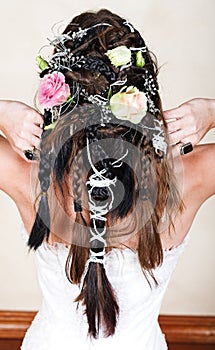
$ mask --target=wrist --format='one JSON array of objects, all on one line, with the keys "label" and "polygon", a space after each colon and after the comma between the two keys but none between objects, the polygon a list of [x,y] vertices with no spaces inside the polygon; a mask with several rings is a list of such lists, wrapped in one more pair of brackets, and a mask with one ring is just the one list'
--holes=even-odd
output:
[{"label": "wrist", "polygon": [[7,117],[6,119],[5,115],[7,111],[7,103],[9,103],[5,100],[0,100],[0,130],[4,132],[5,132],[5,124]]},{"label": "wrist", "polygon": [[8,130],[10,129],[13,124],[11,121],[12,121],[12,117],[16,108],[16,101],[12,100],[0,100],[0,129],[5,135],[7,137]]},{"label": "wrist", "polygon": [[215,128],[215,99],[209,99],[208,110],[209,110],[210,126],[211,128]]}]

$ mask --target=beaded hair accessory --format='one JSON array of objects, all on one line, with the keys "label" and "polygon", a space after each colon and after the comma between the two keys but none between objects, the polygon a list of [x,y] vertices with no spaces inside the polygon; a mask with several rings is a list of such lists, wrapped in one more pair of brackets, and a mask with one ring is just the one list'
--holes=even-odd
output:
[{"label": "beaded hair accessory", "polygon": [[[116,175],[113,179],[110,179],[105,176],[106,170],[105,168],[99,171],[93,164],[90,153],[89,142],[87,137],[87,151],[88,159],[92,168],[94,172],[86,183],[88,190],[89,201],[90,215],[90,219],[92,220],[92,224],[90,230],[90,256],[88,260],[88,263],[92,262],[97,263],[102,263],[103,265],[104,259],[106,243],[105,237],[107,229],[105,223],[107,221],[106,214],[111,211],[113,204],[114,199],[114,195],[111,187],[116,185],[117,179]],[[96,204],[93,197],[92,193],[95,188],[107,188],[109,192],[108,200],[105,204],[101,205]],[[114,167],[120,167],[122,159],[127,156],[127,151],[122,157],[115,161],[110,164]],[[103,226],[100,231],[96,225],[97,220],[104,222]]]},{"label": "beaded hair accessory", "polygon": [[[111,107],[111,91],[112,87],[118,85],[123,87],[118,96],[124,97],[126,87],[130,98],[132,92],[138,97],[145,95],[147,104],[144,108],[144,113],[150,112],[155,120],[155,133],[153,141],[153,145],[156,150],[161,150],[165,156],[167,147],[163,131],[162,126],[157,124],[157,118],[154,118],[160,111],[156,107],[152,98],[158,93],[158,88],[155,83],[153,77],[146,68],[143,77],[144,92],[140,92],[136,89],[132,91],[131,87],[126,86],[126,79],[122,81],[116,79],[116,75],[111,66],[101,59],[92,57],[85,57],[82,55],[72,53],[70,49],[66,47],[65,43],[72,40],[76,45],[81,45],[87,34],[100,27],[110,27],[111,25],[107,23],[100,23],[88,28],[83,29],[79,27],[78,31],[56,36],[53,40],[49,40],[51,45],[55,47],[55,52],[47,61],[40,56],[37,57],[37,62],[41,71],[40,76],[42,79],[39,89],[38,94],[40,104],[51,113],[51,124],[59,119],[62,113],[65,113],[72,105],[76,106],[81,95],[85,100],[102,107],[101,124],[110,121],[113,110]],[[71,86],[65,83],[64,71],[82,70],[82,69],[98,72],[105,75],[110,82],[108,96],[94,95],[89,95],[84,88],[75,83]],[[145,63],[144,54],[148,51],[146,46],[135,48],[134,47],[128,48],[124,46],[120,46],[108,51],[105,55],[110,59],[112,65],[123,70],[129,67],[132,62],[132,54],[136,52],[136,67],[143,67]],[[137,30],[127,21],[123,23],[133,32]],[[124,116],[126,120],[137,123],[132,117]],[[46,88],[51,83],[55,90],[51,91],[46,89]],[[137,121],[144,126],[144,118]],[[118,105],[124,105],[120,99]],[[117,117],[121,120],[120,116],[113,113]],[[143,106],[137,106],[140,110]],[[60,87],[60,95],[58,93]]]},{"label": "beaded hair accessory", "polygon": [[[158,87],[153,77],[147,69],[145,69],[142,76],[143,80],[143,92],[134,86],[128,86],[127,81],[126,71],[130,66],[135,65],[141,68],[145,67],[145,60],[147,49],[145,45],[135,48],[122,45],[106,52],[104,58],[99,58],[91,56],[86,57],[79,52],[79,48],[84,42],[89,34],[97,30],[102,30],[112,25],[106,23],[100,23],[93,26],[64,34],[55,37],[54,40],[50,40],[50,45],[54,46],[54,52],[47,60],[38,55],[37,60],[38,65],[41,70],[40,76],[42,80],[39,87],[38,94],[39,103],[44,109],[44,114],[46,118],[44,130],[46,130],[54,128],[59,119],[68,111],[75,109],[78,105],[80,100],[87,102],[99,107],[101,116],[100,123],[103,126],[114,118],[118,119],[119,123],[131,123],[143,133],[145,129],[150,131],[152,146],[161,159],[166,156],[167,146],[165,139],[162,123],[158,118],[160,112],[154,102],[154,98],[158,93]],[[118,179],[115,176],[113,179],[106,177],[107,169],[98,170],[93,164],[90,153],[89,146],[90,142],[87,135],[87,152],[88,160],[94,173],[90,177],[86,184],[88,192],[91,225],[90,234],[90,253],[89,262],[103,263],[106,243],[105,238],[106,231],[105,218],[106,214],[111,211],[114,198],[112,188]],[[65,73],[68,72],[81,72],[82,69],[104,75],[110,84],[108,90],[103,93],[93,95],[88,93],[84,87],[76,81],[68,84]],[[103,205],[96,205],[92,195],[93,189],[101,187],[106,188],[109,195],[109,201]],[[78,212],[82,211],[81,201],[75,200],[74,205],[74,210]],[[121,161],[126,155],[108,165],[112,167],[119,167]],[[116,68],[124,72],[125,79],[117,79]],[[131,32],[136,32],[140,35],[129,22],[124,22]],[[72,50],[65,44],[71,41],[75,49]],[[98,221],[105,223],[99,229],[95,226]],[[146,115],[149,115],[150,123],[144,122]],[[118,92],[112,93],[118,89]]]}]

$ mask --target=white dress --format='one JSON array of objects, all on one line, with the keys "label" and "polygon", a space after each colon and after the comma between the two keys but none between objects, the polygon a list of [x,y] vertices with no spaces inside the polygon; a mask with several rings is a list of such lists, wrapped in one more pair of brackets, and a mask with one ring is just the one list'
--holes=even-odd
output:
[{"label": "white dress", "polygon": [[[52,246],[44,242],[35,253],[38,272],[38,277],[43,297],[42,304],[31,325],[27,331],[20,350],[108,350],[113,349],[158,350],[167,350],[166,342],[158,323],[158,317],[163,296],[166,290],[169,280],[178,260],[188,241],[188,235],[181,245],[170,250],[164,250],[164,260],[161,266],[153,270],[159,286],[154,284],[150,287],[140,267],[136,252],[128,248],[121,250],[115,248],[106,255],[105,264],[107,275],[116,293],[120,312],[115,334],[107,338],[90,339],[87,335],[88,325],[81,304],[77,310],[77,304],[74,300],[80,292],[79,287],[70,283],[65,274],[65,263],[69,249],[63,243],[56,243]],[[26,231],[22,230],[26,241],[28,237]]]}]

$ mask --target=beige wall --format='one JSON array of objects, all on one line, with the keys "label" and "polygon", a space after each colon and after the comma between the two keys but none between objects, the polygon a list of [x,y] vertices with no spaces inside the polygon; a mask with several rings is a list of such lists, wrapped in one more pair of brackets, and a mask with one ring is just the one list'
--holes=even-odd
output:
[{"label": "beige wall", "polygon": [[[190,98],[199,96],[214,97],[214,68],[215,54],[214,43],[215,31],[214,22],[215,0],[154,0],[132,1],[124,0],[92,1],[82,0],[76,1],[62,0],[58,1],[44,0],[31,1],[19,0],[2,1],[0,12],[0,41],[1,45],[0,84],[0,98],[20,99],[31,104],[38,81],[36,72],[35,57],[40,47],[46,43],[46,37],[51,37],[51,25],[63,19],[68,19],[84,10],[106,7],[124,16],[137,26],[144,36],[151,50],[155,52],[159,59],[159,64],[162,66],[160,76],[161,91],[165,108],[170,108]],[[170,285],[161,311],[167,313],[204,314],[215,314],[215,304],[214,300],[215,288],[214,270],[215,264],[215,241],[214,218],[215,198],[211,198],[201,209],[192,227],[192,239],[186,251],[183,255],[179,263]],[[32,252],[29,256],[20,235],[21,222],[15,206],[4,194],[0,192],[0,254],[1,258],[0,279],[1,283],[0,298],[0,309],[37,309],[41,298],[37,282]],[[215,129],[207,136],[207,141],[215,141]]]}]

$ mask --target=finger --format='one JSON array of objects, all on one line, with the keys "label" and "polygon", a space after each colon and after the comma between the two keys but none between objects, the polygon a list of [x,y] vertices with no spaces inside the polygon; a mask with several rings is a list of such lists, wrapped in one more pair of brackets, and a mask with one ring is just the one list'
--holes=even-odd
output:
[{"label": "finger", "polygon": [[175,145],[182,141],[187,135],[186,135],[184,130],[178,130],[178,131],[171,133],[168,135],[169,139],[169,144],[171,145]]},{"label": "finger", "polygon": [[41,138],[42,132],[43,131],[42,128],[34,124],[33,123],[32,129],[32,133],[33,135],[39,137],[37,138]]},{"label": "finger", "polygon": [[189,153],[192,152],[193,148],[193,144],[190,142],[185,143],[187,144],[180,142],[179,143],[173,146],[171,146],[171,157],[172,155],[174,159],[175,158],[179,156],[184,156]]},{"label": "finger", "polygon": [[33,149],[33,146],[30,141],[25,139],[19,138],[16,142],[13,147],[14,148],[20,152],[22,152],[22,154],[25,150],[32,149]]},{"label": "finger", "polygon": [[169,148],[169,153],[170,157],[173,157],[174,158],[179,156],[180,154],[180,147],[183,145],[180,143],[176,145],[170,145]]},{"label": "finger", "polygon": [[39,154],[38,150],[34,148],[33,150],[26,150],[24,153],[25,157],[29,160],[31,161],[35,160],[39,160]]},{"label": "finger", "polygon": [[43,119],[42,115],[41,115],[38,113],[36,111],[33,119],[34,124],[39,125],[43,125],[44,120]]},{"label": "finger", "polygon": [[13,148],[17,155],[18,154],[24,161],[30,163],[38,161],[36,160],[30,160],[26,157],[25,152],[26,151],[22,151],[18,148],[17,147],[13,147]]},{"label": "finger", "polygon": [[166,121],[170,120],[171,119],[175,119],[182,118],[184,115],[186,111],[186,107],[185,109],[184,105],[181,105],[177,107],[169,110],[164,111],[164,117]]},{"label": "finger", "polygon": [[25,135],[25,138],[19,138],[16,144],[14,146],[22,152],[24,152],[26,150],[32,150],[35,146],[35,148],[40,149],[40,145],[41,139],[31,134],[27,134],[29,135]]},{"label": "finger", "polygon": [[19,143],[23,146],[23,142],[25,144],[25,148],[27,145],[27,149],[32,149],[33,147],[38,148],[39,148],[41,142],[41,138],[36,136],[29,132],[24,134],[26,135],[25,136],[21,138],[19,138],[23,141]]},{"label": "finger", "polygon": [[187,137],[183,137],[185,138],[181,139],[181,141],[183,144],[187,144],[187,143],[191,142],[193,146],[197,145],[199,141],[198,136],[197,134],[192,134]]},{"label": "finger", "polygon": [[169,122],[168,121],[167,128],[168,132],[170,133],[175,132],[183,128],[183,123],[181,119],[177,119],[177,120]]},{"label": "finger", "polygon": [[31,147],[29,148],[34,148],[35,146],[36,149],[40,149],[40,147],[41,139],[37,137],[32,135],[31,138]]}]

